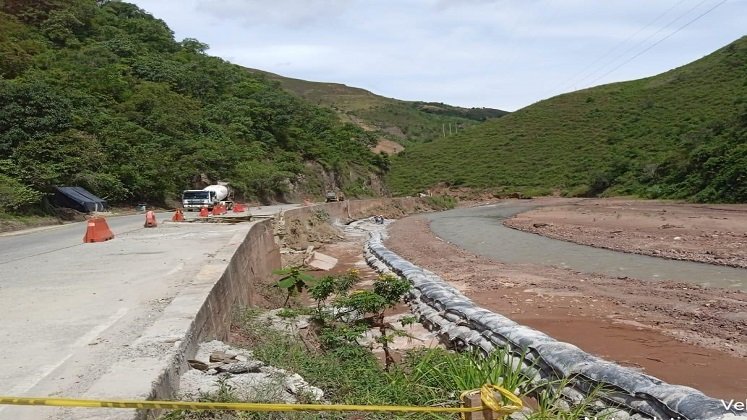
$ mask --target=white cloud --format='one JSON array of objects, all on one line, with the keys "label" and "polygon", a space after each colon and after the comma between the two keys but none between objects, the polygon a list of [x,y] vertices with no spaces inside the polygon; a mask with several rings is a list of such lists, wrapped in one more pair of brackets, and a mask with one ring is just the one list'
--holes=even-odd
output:
[{"label": "white cloud", "polygon": [[[243,65],[302,79],[339,82],[368,89],[382,95],[405,99],[437,101],[466,106],[489,106],[512,110],[569,89],[586,87],[594,79],[667,34],[719,0],[609,0],[592,2],[587,0],[189,0],[134,0],[137,4],[167,22],[180,38],[193,37],[209,44],[211,53]],[[747,13],[747,0],[730,0],[703,18],[641,56],[596,82],[601,83],[647,76],[679,66],[708,53],[743,35],[743,18]],[[675,26],[663,27],[675,17],[682,17]],[[651,25],[645,26],[666,11],[665,15]],[[695,12],[685,13],[696,5]]]},{"label": "white cloud", "polygon": [[278,24],[288,26],[307,25],[326,21],[341,14],[352,1],[348,0],[274,0],[270,1],[264,0],[197,0],[196,11],[222,19],[233,20],[238,20],[246,24],[274,25]]}]

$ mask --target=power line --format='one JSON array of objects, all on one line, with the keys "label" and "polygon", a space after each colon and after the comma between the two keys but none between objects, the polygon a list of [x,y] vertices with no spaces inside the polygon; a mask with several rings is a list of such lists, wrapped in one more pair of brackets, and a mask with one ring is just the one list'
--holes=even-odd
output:
[{"label": "power line", "polygon": [[646,44],[650,40],[673,25],[678,21],[705,3],[710,0],[700,0],[697,4],[667,23],[666,25],[660,28],[642,40],[636,43],[622,53],[607,62],[602,66],[578,81],[579,84],[584,80],[589,78],[604,70],[609,66],[614,64],[618,59],[622,58],[639,47]]},{"label": "power line", "polygon": [[630,62],[658,45],[664,41],[670,38],[685,28],[708,14],[726,2],[728,0],[721,0],[710,8],[681,26],[671,33],[657,41],[648,47],[628,59],[606,73],[595,79],[590,82],[591,85],[622,67]]},{"label": "power line", "polygon": [[[561,91],[573,86],[575,82],[579,82],[599,70],[594,68],[594,66],[615,52],[629,41],[633,39],[639,34],[657,22],[678,6],[687,0],[679,0],[658,16],[624,40],[620,42],[613,48],[609,50],[604,54],[596,59],[583,70],[579,72],[562,84]],[[584,76],[580,79],[576,80],[579,76]],[[591,69],[590,73],[587,72]],[[602,68],[606,66],[606,63]]]}]

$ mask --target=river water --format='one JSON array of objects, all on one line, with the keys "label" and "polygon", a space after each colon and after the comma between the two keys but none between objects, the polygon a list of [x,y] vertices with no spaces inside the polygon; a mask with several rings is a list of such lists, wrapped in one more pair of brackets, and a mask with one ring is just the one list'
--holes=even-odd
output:
[{"label": "river water", "polygon": [[616,277],[629,277],[645,280],[670,280],[692,283],[708,287],[717,287],[747,290],[747,270],[701,263],[673,260],[614,251],[570,243],[512,229],[502,225],[502,220],[537,206],[512,202],[479,207],[458,209],[426,215],[431,221],[431,228],[437,236],[472,253],[488,257],[501,262],[512,263],[527,263],[556,266],[588,273],[599,273]]}]

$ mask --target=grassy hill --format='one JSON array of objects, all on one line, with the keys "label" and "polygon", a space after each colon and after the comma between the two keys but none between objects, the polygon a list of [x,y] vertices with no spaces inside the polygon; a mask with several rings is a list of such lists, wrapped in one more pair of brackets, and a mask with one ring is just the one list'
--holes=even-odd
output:
[{"label": "grassy hill", "polygon": [[506,111],[488,108],[465,108],[452,106],[441,103],[398,100],[377,95],[366,90],[337,83],[314,82],[291,78],[255,69],[246,69],[252,72],[259,73],[280,83],[283,88],[314,104],[334,109],[344,121],[355,123],[366,130],[374,132],[381,138],[388,139],[406,145],[419,142],[426,142],[445,135],[449,136],[449,124],[452,128],[452,133],[478,124],[490,118],[496,118],[505,115]]},{"label": "grassy hill", "polygon": [[178,197],[181,190],[220,180],[230,182],[240,196],[266,201],[291,194],[323,195],[325,188],[338,187],[351,196],[380,194],[379,179],[389,162],[370,151],[377,139],[354,124],[341,122],[333,111],[312,105],[284,91],[276,83],[205,53],[207,46],[192,38],[177,42],[166,24],[134,5],[117,1],[75,0],[48,0],[38,1],[0,0],[0,214],[38,212],[45,195],[56,185],[80,185],[115,203],[166,203]]},{"label": "grassy hill", "polygon": [[456,137],[411,147],[394,159],[388,181],[393,191],[402,194],[410,194],[439,184],[532,194],[560,193],[577,196],[630,194],[646,197],[684,198],[702,201],[747,202],[747,36],[695,62],[653,77],[601,86],[565,94],[542,101],[498,119],[470,129]]}]

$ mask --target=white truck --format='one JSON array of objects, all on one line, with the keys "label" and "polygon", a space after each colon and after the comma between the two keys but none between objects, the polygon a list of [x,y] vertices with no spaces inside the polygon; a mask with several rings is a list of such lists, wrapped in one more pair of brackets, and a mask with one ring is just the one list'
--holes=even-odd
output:
[{"label": "white truck", "polygon": [[182,203],[184,210],[188,211],[199,210],[205,206],[208,210],[212,210],[215,205],[221,204],[230,210],[233,206],[232,196],[230,188],[226,185],[222,184],[208,186],[201,190],[184,190],[182,194]]}]

